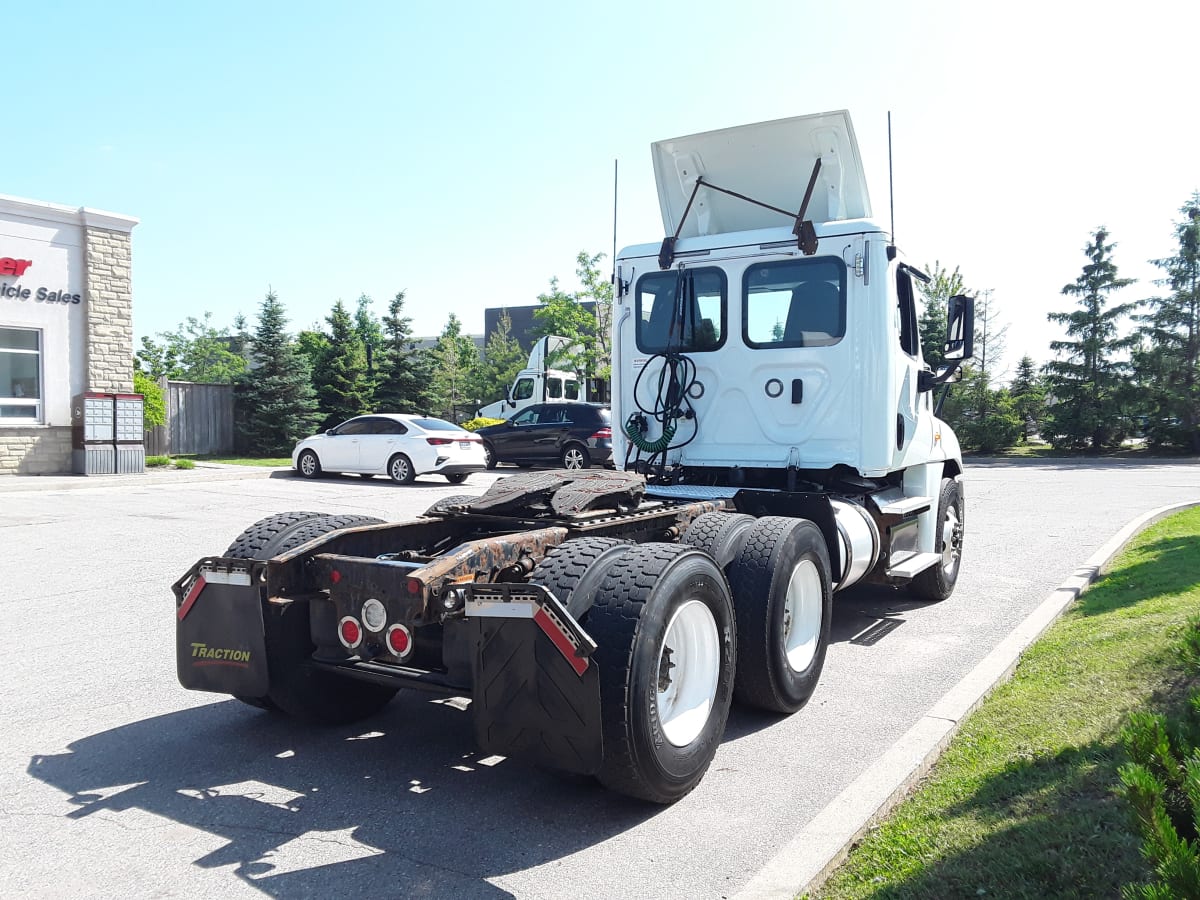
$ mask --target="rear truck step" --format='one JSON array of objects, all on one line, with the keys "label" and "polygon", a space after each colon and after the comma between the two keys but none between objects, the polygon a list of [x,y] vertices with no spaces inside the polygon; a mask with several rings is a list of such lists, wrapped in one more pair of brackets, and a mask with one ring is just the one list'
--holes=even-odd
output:
[{"label": "rear truck step", "polygon": [[933,502],[932,498],[920,496],[914,497],[904,497],[879,504],[877,508],[881,515],[907,516],[921,513],[929,509]]}]

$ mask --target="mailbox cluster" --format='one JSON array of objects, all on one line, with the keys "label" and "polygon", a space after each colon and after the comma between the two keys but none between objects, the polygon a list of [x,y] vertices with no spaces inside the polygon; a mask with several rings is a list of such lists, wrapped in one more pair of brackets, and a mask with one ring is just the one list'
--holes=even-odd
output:
[{"label": "mailbox cluster", "polygon": [[135,394],[110,394],[90,392],[75,397],[72,406],[73,443],[73,471],[78,474],[94,475],[107,474],[132,474],[145,472],[145,462],[143,411],[143,396]]}]

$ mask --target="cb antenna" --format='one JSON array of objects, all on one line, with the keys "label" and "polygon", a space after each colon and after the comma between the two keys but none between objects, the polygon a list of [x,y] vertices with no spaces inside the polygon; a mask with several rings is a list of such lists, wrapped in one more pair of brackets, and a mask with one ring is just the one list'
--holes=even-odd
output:
[{"label": "cb antenna", "polygon": [[894,248],[896,244],[895,233],[894,196],[893,161],[891,115],[890,109],[887,114],[888,148],[889,184],[889,202],[891,222],[891,242]]},{"label": "cb antenna", "polygon": [[616,294],[620,296],[621,288],[618,282],[616,263],[617,235],[617,212],[618,190],[618,159],[614,158],[614,165],[613,213],[613,229],[611,262],[612,266],[612,279]]}]

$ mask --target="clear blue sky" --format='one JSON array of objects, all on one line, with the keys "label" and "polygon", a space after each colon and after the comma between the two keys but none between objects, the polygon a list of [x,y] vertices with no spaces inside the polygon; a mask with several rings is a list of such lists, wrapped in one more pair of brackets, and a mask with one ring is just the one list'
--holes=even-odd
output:
[{"label": "clear blue sky", "polygon": [[436,334],[454,310],[469,331],[480,332],[485,306],[531,304],[555,274],[570,288],[577,251],[612,252],[612,160],[621,161],[619,245],[659,240],[663,236],[647,148],[653,140],[762,120],[846,107],[854,117],[877,218],[887,222],[886,110],[894,111],[897,240],[912,262],[959,265],[972,289],[990,289],[1010,328],[1005,365],[1027,352],[1043,360],[1057,331],[1044,312],[1070,306],[1058,290],[1078,275],[1090,230],[1107,224],[1123,274],[1142,279],[1122,300],[1153,294],[1151,258],[1169,254],[1176,211],[1200,184],[1200,136],[1195,55],[1200,3],[1105,3],[690,3],[125,3],[25,3],[5,7],[0,193],[139,216],[134,235],[135,331],[149,335],[209,310],[223,326],[241,311],[252,319],[269,285],[276,289],[296,330],[322,320],[335,300],[371,295],[377,312],[402,288],[418,334]]}]

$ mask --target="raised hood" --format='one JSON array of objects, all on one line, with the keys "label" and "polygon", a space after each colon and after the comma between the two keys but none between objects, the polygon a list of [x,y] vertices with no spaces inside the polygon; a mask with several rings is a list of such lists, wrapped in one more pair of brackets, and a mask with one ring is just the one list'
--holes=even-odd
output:
[{"label": "raised hood", "polygon": [[[844,110],[746,125],[656,142],[651,147],[665,235],[673,235],[698,179],[792,212],[798,212],[816,159],[821,158],[822,166],[805,218],[817,222],[871,217],[871,208],[859,151],[848,111]],[[760,229],[795,224],[792,218],[702,186],[679,236],[690,237]]]}]

